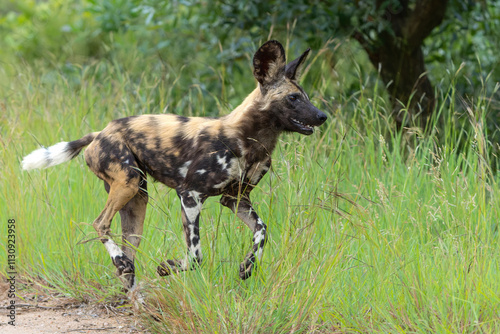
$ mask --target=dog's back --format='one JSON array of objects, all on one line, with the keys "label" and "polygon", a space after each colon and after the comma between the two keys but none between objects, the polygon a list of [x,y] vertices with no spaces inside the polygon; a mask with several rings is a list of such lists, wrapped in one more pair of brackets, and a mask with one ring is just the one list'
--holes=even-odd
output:
[{"label": "dog's back", "polygon": [[89,167],[97,176],[106,181],[116,178],[109,173],[122,170],[124,175],[142,173],[148,173],[155,179],[173,188],[179,187],[187,179],[190,183],[189,187],[211,194],[221,193],[224,182],[237,170],[242,173],[246,166],[243,157],[242,144],[237,131],[231,131],[229,126],[223,127],[224,119],[219,119],[199,117],[186,117],[167,114],[162,115],[145,115],[129,117],[112,121],[106,128],[102,130],[85,151],[85,158]]}]

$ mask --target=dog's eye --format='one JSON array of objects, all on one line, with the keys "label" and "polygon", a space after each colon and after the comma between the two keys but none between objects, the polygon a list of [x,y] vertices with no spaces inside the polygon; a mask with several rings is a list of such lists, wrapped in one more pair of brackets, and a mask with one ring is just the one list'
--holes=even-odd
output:
[{"label": "dog's eye", "polygon": [[291,95],[288,96],[288,97],[290,101],[295,102],[298,98],[299,97],[295,94]]}]

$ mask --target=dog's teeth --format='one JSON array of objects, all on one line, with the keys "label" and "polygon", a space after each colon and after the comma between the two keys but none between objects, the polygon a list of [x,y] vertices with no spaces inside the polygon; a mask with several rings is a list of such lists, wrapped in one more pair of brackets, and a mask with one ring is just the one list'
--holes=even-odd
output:
[{"label": "dog's teeth", "polygon": [[308,125],[296,119],[292,118],[291,118],[293,121],[309,129],[313,129],[315,127],[311,125]]}]

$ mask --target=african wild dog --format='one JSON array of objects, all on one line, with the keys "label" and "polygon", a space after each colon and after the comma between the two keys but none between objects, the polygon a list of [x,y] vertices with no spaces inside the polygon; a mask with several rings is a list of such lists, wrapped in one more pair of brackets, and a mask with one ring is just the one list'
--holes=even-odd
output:
[{"label": "african wild dog", "polygon": [[[84,154],[87,165],[102,180],[109,195],[105,207],[93,224],[101,241],[105,246],[127,290],[135,288],[134,263],[135,250],[140,244],[148,199],[146,174],[176,190],[181,202],[183,227],[188,250],[186,258],[178,260],[168,260],[156,269],[161,276],[194,268],[202,259],[199,231],[199,216],[202,205],[208,197],[222,195],[220,203],[229,208],[253,231],[253,247],[240,265],[239,275],[242,280],[250,277],[256,258],[260,261],[266,239],[266,226],[253,209],[249,195],[252,190],[270,168],[272,152],[281,132],[285,131],[311,135],[315,127],[325,122],[327,116],[311,104],[307,95],[297,82],[301,68],[308,54],[309,49],[298,58],[287,65],[283,46],[278,41],[267,41],[255,54],[253,60],[254,74],[259,86],[231,113],[220,118],[188,117],[167,114],[132,116],[112,121],[101,131],[88,134],[76,141],[59,143],[48,148],[41,148],[26,156],[22,162],[23,169],[47,168],[69,160],[77,156],[83,147],[88,146]],[[118,211],[121,217],[123,244],[121,248],[113,241],[110,229],[111,221]]]}]

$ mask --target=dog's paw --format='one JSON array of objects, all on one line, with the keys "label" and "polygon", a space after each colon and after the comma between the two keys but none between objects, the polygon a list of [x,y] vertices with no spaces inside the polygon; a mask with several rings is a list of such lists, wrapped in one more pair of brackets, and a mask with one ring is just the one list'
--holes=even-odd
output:
[{"label": "dog's paw", "polygon": [[164,263],[165,262],[161,262],[159,266],[157,268],[157,272],[159,275],[160,276],[165,277],[163,276],[168,276],[172,274],[172,271],[169,265]]},{"label": "dog's paw", "polygon": [[252,272],[256,267],[256,266],[253,262],[247,261],[240,264],[239,275],[240,279],[245,280],[252,276]]},{"label": "dog's paw", "polygon": [[133,263],[127,256],[123,255],[124,256],[117,256],[113,258],[112,259],[113,263],[117,269],[118,271],[118,275],[120,276],[124,274],[134,274],[135,272],[135,268]]},{"label": "dog's paw", "polygon": [[157,268],[157,273],[161,276],[168,276],[172,274],[178,273],[186,270],[183,264],[185,263],[181,260],[166,260],[166,264],[165,262],[161,262],[159,266]]}]

